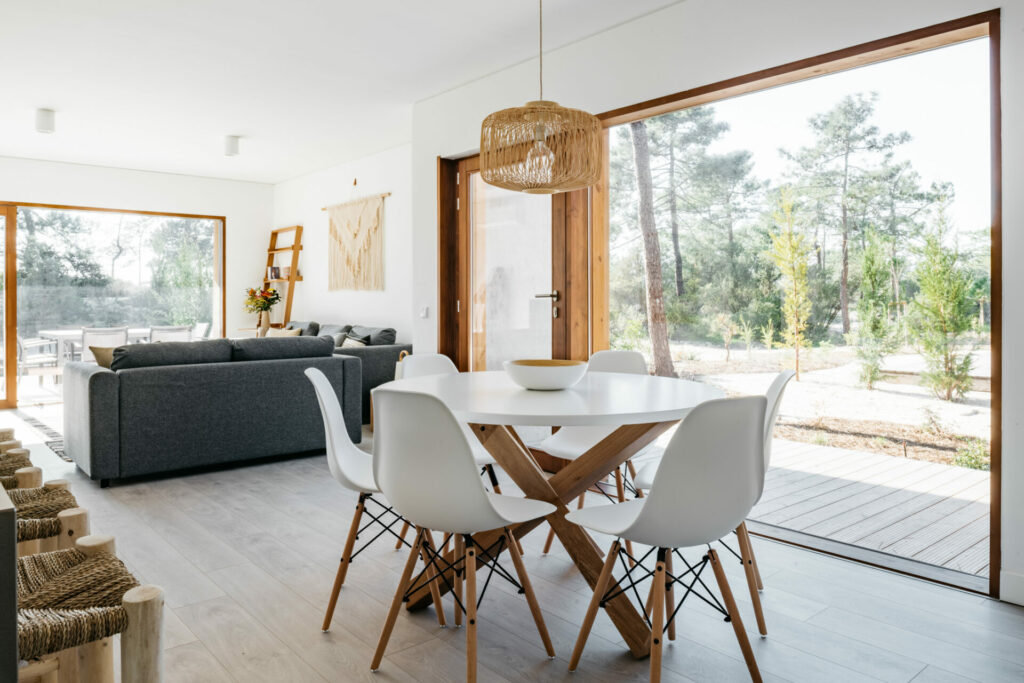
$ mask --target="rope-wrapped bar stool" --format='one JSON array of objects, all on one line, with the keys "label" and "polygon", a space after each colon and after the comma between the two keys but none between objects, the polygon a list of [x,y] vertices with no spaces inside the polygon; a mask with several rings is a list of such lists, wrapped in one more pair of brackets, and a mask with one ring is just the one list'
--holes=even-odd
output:
[{"label": "rope-wrapped bar stool", "polygon": [[112,683],[114,679],[112,636],[121,633],[121,680],[125,683],[159,683],[162,679],[162,626],[163,590],[154,586],[142,586],[115,555],[113,536],[87,536],[78,540],[75,548],[43,553],[17,560],[18,636],[18,658],[28,662],[18,670],[18,683],[73,680],[82,683]]},{"label": "rope-wrapped bar stool", "polygon": [[15,488],[7,493],[17,512],[17,532],[18,552],[20,557],[45,552],[74,547],[75,540],[89,534],[89,520],[87,511],[79,507],[66,480],[53,480],[38,488]]},{"label": "rope-wrapped bar stool", "polygon": [[39,483],[34,483],[36,478],[23,474],[19,479],[19,471],[32,467],[28,449],[14,448],[0,455],[0,483],[5,489],[22,488],[27,488],[41,485],[41,470],[38,478]]}]

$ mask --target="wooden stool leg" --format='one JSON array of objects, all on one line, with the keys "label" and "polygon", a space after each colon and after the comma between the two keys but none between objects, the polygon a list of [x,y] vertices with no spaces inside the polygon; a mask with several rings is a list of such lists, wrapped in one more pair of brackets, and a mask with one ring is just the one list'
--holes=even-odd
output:
[{"label": "wooden stool leg", "polygon": [[[78,679],[79,683],[113,683],[114,677],[113,644],[112,638],[106,638],[101,640],[88,643],[77,648]],[[115,540],[112,536],[100,535],[90,535],[79,538],[76,544],[76,548],[87,556],[91,556],[101,552],[116,554]]]},{"label": "wooden stool leg", "polygon": [[748,552],[747,558],[748,558],[753,567],[757,588],[760,592],[764,590],[764,585],[759,570],[758,564],[753,549],[750,535],[744,520],[736,530],[737,535],[743,539],[746,544]]},{"label": "wooden stool leg", "polygon": [[[435,580],[438,575],[436,569],[430,568],[424,575],[424,579],[429,582],[432,597],[436,613],[439,626],[445,629],[447,625],[439,588],[437,579]],[[421,544],[421,554],[425,567],[430,567],[430,558],[428,552],[434,549],[432,533],[428,530],[424,533],[425,539]]]},{"label": "wooden stool leg", "polygon": [[163,679],[163,639],[162,629],[164,598],[164,591],[159,587],[148,585],[131,589],[124,595],[122,603],[128,617],[128,626],[121,635],[121,683],[160,683]]},{"label": "wooden stool leg", "polygon": [[351,561],[351,555],[364,511],[367,494],[360,494],[354,515],[346,541],[335,579],[322,626],[322,631],[327,632],[330,628],[339,594],[346,577],[348,568]]},{"label": "wooden stool leg", "polygon": [[673,573],[673,567],[672,548],[667,552],[665,564],[666,576],[665,608],[666,612],[666,619],[671,619],[668,623],[668,639],[674,641],[676,637],[675,619],[672,618],[675,607],[674,590],[674,579],[670,577]]},{"label": "wooden stool leg", "polygon": [[423,530],[417,527],[414,541],[388,613],[371,665],[371,671],[378,670],[393,628],[419,554],[423,536]]},{"label": "wooden stool leg", "polygon": [[594,588],[594,593],[585,616],[581,624],[581,628],[569,664],[569,672],[574,671],[577,667],[591,629],[593,625],[602,598],[607,589],[618,554],[620,544],[617,539],[610,548]]},{"label": "wooden stool leg", "polygon": [[90,528],[88,512],[80,507],[61,511],[57,515],[61,529],[57,544],[59,549],[69,549],[74,547],[77,540],[82,537],[90,535]]},{"label": "wooden stool leg", "polygon": [[395,546],[395,550],[399,550],[403,547],[403,542],[410,526],[407,521],[403,521],[401,530],[399,534],[399,538],[396,542]]},{"label": "wooden stool leg", "polygon": [[658,552],[658,558],[653,578],[652,595],[652,636],[650,656],[650,673],[649,680],[653,683],[660,683],[661,677],[661,660],[664,635],[666,585],[666,549],[661,548]]},{"label": "wooden stool leg", "polygon": [[512,534],[506,530],[505,534],[509,544],[509,551],[519,579],[539,633],[549,658],[554,658],[556,655],[544,621],[543,616],[521,556],[513,540]]},{"label": "wooden stool leg", "polygon": [[757,586],[757,581],[752,560],[752,553],[749,536],[745,532],[745,524],[737,528],[737,534],[742,562],[744,569],[759,632],[763,638],[768,635],[759,592]]},{"label": "wooden stool leg", "polygon": [[712,549],[707,553],[716,578],[737,639],[752,680],[756,683],[761,683],[762,679],[738,609],[716,551]]},{"label": "wooden stool leg", "polygon": [[477,624],[476,558],[475,546],[470,537],[465,537],[466,551],[465,559],[466,573],[466,608],[467,612],[466,641],[466,677],[467,683],[476,683],[477,677],[477,640],[476,636]]},{"label": "wooden stool leg", "polygon": [[461,534],[455,534],[455,542],[454,559],[455,571],[453,577],[453,591],[457,601],[455,607],[455,622],[457,628],[463,626],[463,608],[458,605],[463,599],[463,578],[464,572],[462,566],[462,558],[465,552],[464,541]]}]

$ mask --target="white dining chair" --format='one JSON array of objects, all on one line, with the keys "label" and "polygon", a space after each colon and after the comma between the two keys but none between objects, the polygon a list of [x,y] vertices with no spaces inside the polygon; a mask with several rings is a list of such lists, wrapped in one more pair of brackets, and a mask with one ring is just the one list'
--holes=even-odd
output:
[{"label": "white dining chair", "polygon": [[[538,602],[509,527],[549,515],[558,509],[551,503],[487,492],[477,474],[475,457],[464,430],[441,400],[432,395],[377,387],[374,391],[377,413],[373,466],[375,479],[397,512],[415,526],[415,539],[392,602],[370,668],[378,670],[402,603],[429,584],[436,611],[443,612],[438,586],[441,581],[453,589],[456,626],[461,625],[464,612],[466,619],[466,681],[476,681],[477,642],[476,638],[478,598],[476,588],[478,557],[499,576],[513,584],[525,596],[548,657],[556,656]],[[450,561],[434,548],[429,529],[444,531],[455,537],[455,553]],[[502,551],[509,551],[519,581],[498,563]],[[492,530],[497,532],[492,544],[484,546],[473,535]],[[411,575],[419,557],[427,567],[414,580]]]},{"label": "white dining chair", "polygon": [[117,327],[113,328],[82,328],[81,361],[95,363],[96,359],[89,347],[106,348],[114,348],[126,345],[128,341],[128,327]]},{"label": "white dining chair", "polygon": [[[391,527],[399,521],[404,521],[388,506],[373,497],[381,492],[374,480],[371,455],[358,448],[348,436],[341,407],[334,388],[323,372],[315,368],[307,368],[304,372],[313,385],[324,422],[327,461],[332,476],[341,486],[358,494],[356,510],[349,529],[322,626],[324,633],[329,630],[340,591],[353,558],[386,533],[395,534]],[[359,549],[353,550],[359,533],[374,525],[380,526],[381,530]],[[365,510],[368,503],[375,503],[383,511],[376,515]],[[364,513],[371,518],[366,527],[360,527]],[[399,547],[404,543],[399,539]]]},{"label": "white dining chair", "polygon": [[[570,426],[563,427],[540,442],[536,449],[565,460],[576,460],[616,430],[616,426]],[[648,374],[647,364],[642,354],[635,351],[613,350],[602,350],[592,354],[588,363],[587,372],[613,372],[633,374]],[[636,475],[636,470],[631,460],[627,460],[624,466],[630,475],[628,481],[620,467],[614,471],[617,499],[621,502],[625,501],[626,487],[631,486],[636,493],[635,486],[629,483]],[[555,534],[554,529],[550,529],[542,553],[547,554],[550,550]],[[585,499],[585,492],[579,496],[577,504],[582,509]]]},{"label": "white dining chair", "polygon": [[[592,531],[609,535],[615,538],[599,576],[569,664],[569,671],[576,670],[599,606],[628,590],[648,575],[653,576],[649,595],[652,631],[650,655],[650,680],[660,680],[662,648],[666,631],[670,640],[674,640],[677,609],[693,593],[730,620],[752,680],[762,680],[739,612],[718,555],[710,544],[732,531],[743,521],[764,490],[763,435],[766,398],[757,396],[707,401],[692,409],[670,440],[648,496],[623,503],[588,507],[570,512],[565,519]],[[651,550],[616,581],[612,582],[613,567],[620,556],[624,539],[651,546]],[[722,600],[713,594],[700,577],[709,563],[716,578]],[[689,562],[678,549],[708,545],[699,562]],[[673,554],[682,561],[688,570],[675,575],[673,568]],[[656,553],[653,574],[643,567],[645,559]],[[680,603],[676,604],[674,586],[679,583],[684,589]],[[645,573],[637,580],[633,573]]]},{"label": "white dining chair", "polygon": [[[768,635],[759,593],[765,589],[763,584],[745,520],[735,528],[739,549],[738,553],[723,542],[723,545],[739,558],[744,567],[752,603],[761,635]],[[774,378],[765,395],[767,405],[763,425],[763,469],[766,476],[770,465],[773,435],[779,412],[783,395],[788,384],[795,375],[794,370],[786,370],[781,372]],[[654,460],[641,467],[634,480],[636,487],[642,491],[650,489],[656,477],[660,461]]]},{"label": "white dining chair", "polygon": [[152,326],[150,329],[149,342],[155,342],[182,341],[191,341],[192,337],[192,326]]},{"label": "white dining chair", "polygon": [[196,322],[192,329],[191,338],[197,340],[206,338],[211,326],[209,322]]}]

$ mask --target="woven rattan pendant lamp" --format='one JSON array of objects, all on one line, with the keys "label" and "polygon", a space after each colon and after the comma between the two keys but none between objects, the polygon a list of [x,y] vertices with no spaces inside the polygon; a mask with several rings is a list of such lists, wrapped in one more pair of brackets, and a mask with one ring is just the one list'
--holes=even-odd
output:
[{"label": "woven rattan pendant lamp", "polygon": [[549,194],[588,187],[598,182],[600,169],[600,122],[596,117],[584,111],[562,107],[555,102],[543,100],[543,0],[539,0],[540,10],[540,100],[527,102],[525,106],[506,109],[487,115],[481,126],[480,164],[482,180],[492,185],[512,190],[538,194]]}]

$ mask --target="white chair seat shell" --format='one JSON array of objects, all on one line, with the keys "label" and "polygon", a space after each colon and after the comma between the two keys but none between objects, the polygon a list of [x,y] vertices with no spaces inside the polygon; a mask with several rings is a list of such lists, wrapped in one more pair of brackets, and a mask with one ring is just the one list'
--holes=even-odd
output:
[{"label": "white chair seat shell", "polygon": [[491,493],[487,492],[486,494],[496,513],[505,520],[503,526],[517,524],[548,515],[556,511],[556,506],[546,502],[532,499]]},{"label": "white chair seat shell", "polygon": [[586,507],[572,511],[566,515],[566,520],[597,532],[619,537],[632,526],[643,509],[644,499],[635,499],[626,502],[613,504],[604,504]]},{"label": "white chair seat shell", "polygon": [[633,481],[636,488],[644,490],[650,489],[653,483],[661,460],[653,460],[642,466],[638,471]]}]

